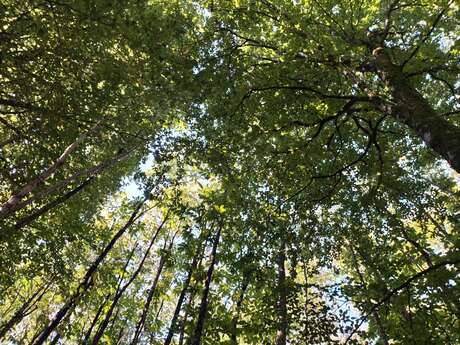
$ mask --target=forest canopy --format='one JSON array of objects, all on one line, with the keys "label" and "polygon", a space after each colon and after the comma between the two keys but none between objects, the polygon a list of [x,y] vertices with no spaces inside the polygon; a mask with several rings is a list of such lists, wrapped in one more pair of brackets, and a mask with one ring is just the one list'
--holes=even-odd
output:
[{"label": "forest canopy", "polygon": [[456,0],[58,0],[0,0],[0,344],[160,344],[164,345],[235,344],[460,344],[460,5]]}]

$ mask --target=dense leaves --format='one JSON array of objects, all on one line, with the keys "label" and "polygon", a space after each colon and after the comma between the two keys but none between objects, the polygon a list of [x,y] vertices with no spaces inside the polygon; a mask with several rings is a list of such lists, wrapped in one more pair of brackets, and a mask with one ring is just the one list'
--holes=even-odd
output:
[{"label": "dense leaves", "polygon": [[0,1],[0,328],[0,342],[16,344],[460,344],[459,235],[460,218],[459,23],[460,9],[455,1],[318,1],[314,0],[112,1],[101,0],[53,1],[4,1]]}]

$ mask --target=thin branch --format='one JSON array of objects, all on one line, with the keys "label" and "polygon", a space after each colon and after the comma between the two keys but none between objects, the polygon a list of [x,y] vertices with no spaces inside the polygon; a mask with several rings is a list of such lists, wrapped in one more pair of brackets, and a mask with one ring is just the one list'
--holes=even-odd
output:
[{"label": "thin branch", "polygon": [[405,66],[418,52],[423,44],[426,42],[433,32],[443,16],[450,6],[452,4],[453,0],[451,0],[447,5],[436,17],[430,29],[423,37],[409,56],[401,65],[401,70],[403,70]]},{"label": "thin branch", "polygon": [[448,265],[456,265],[460,263],[460,259],[453,260],[448,260],[440,262],[429,267],[428,268],[417,273],[408,279],[403,283],[389,291],[380,301],[373,305],[373,306],[365,315],[360,318],[360,320],[353,330],[346,339],[345,344],[346,344],[350,341],[352,337],[358,330],[368,317],[373,313],[385,303],[389,301],[394,295],[398,294],[401,290],[405,289],[410,286],[411,283],[424,276],[438,269]]}]

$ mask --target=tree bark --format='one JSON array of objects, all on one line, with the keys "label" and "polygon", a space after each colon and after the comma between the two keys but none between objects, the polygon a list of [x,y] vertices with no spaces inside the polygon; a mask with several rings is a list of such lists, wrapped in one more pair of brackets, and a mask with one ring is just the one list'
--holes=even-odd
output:
[{"label": "tree bark", "polygon": [[[127,268],[129,264],[130,263],[135,251],[137,248],[138,242],[136,242],[128,256],[128,257],[124,265],[121,273],[119,274],[117,282],[117,286],[115,292],[116,296],[121,288],[121,284],[123,283],[124,275],[126,274]],[[82,343],[82,344],[86,344],[89,342],[91,335],[92,331],[98,320],[101,314],[102,314],[103,308],[108,300],[109,300],[111,294],[109,293],[108,293],[105,298],[94,318],[92,323],[91,326],[86,333],[85,338]],[[99,330],[101,326],[99,326],[98,330]]]},{"label": "tree bark", "polygon": [[43,330],[38,338],[33,344],[35,345],[39,345],[43,344],[56,327],[67,314],[77,303],[80,298],[91,286],[92,277],[101,263],[107,256],[117,242],[127,230],[137,219],[143,205],[149,199],[145,198],[140,202],[139,202],[129,219],[122,228],[121,227],[88,269],[83,279],[80,283],[75,292],[56,314],[53,319]]},{"label": "tree bark", "polygon": [[184,283],[176,305],[175,309],[170,325],[167,336],[164,342],[164,345],[170,345],[171,342],[174,335],[175,330],[177,321],[188,289],[190,284],[193,273],[196,269],[199,259],[201,252],[200,246],[198,246],[189,268],[186,279]]},{"label": "tree bark", "polygon": [[281,248],[279,250],[277,257],[277,286],[278,298],[276,307],[277,313],[277,331],[275,341],[275,345],[286,345],[287,339],[288,318],[287,313],[287,298],[286,281],[285,262],[286,258],[285,249],[285,242],[282,238]]},{"label": "tree bark", "polygon": [[26,316],[31,312],[30,310],[36,303],[40,301],[43,296],[48,290],[51,284],[49,283],[43,286],[34,293],[33,293],[31,297],[24,302],[21,306],[13,315],[0,329],[0,340],[18,323]]},{"label": "tree bark", "polygon": [[110,296],[110,294],[107,294],[103,301],[100,305],[90,325],[90,326],[86,332],[83,340],[82,341],[82,345],[87,344],[90,338],[92,332],[99,318],[102,313],[104,307]]},{"label": "tree bark", "polygon": [[159,265],[155,276],[151,286],[149,290],[146,302],[144,305],[142,313],[138,323],[136,327],[135,333],[131,343],[133,345],[137,344],[139,338],[141,334],[148,312],[151,303],[160,277],[164,266],[171,250],[174,240],[174,236],[171,240],[167,250],[168,252],[163,254],[160,259]]},{"label": "tree bark", "polygon": [[250,279],[250,273],[245,273],[243,277],[242,285],[240,294],[236,303],[235,314],[231,322],[232,326],[231,327],[231,334],[230,338],[233,345],[237,345],[238,344],[237,339],[238,331],[238,327],[239,313],[244,299],[245,293],[249,285]]},{"label": "tree bark", "polygon": [[117,155],[115,157],[109,158],[96,165],[86,169],[83,169],[66,178],[63,180],[59,181],[45,189],[36,193],[25,200],[17,203],[14,207],[11,207],[9,211],[9,216],[29,205],[36,200],[44,196],[47,196],[68,185],[73,181],[81,177],[85,177],[90,178],[96,176],[109,167],[113,164],[126,158],[130,155],[129,154],[135,150],[135,148]]},{"label": "tree bark", "polygon": [[117,337],[116,345],[120,344],[122,339],[123,339],[124,331],[124,330],[125,329],[121,328],[119,333]]},{"label": "tree bark", "polygon": [[379,109],[391,115],[411,128],[425,143],[428,147],[432,149],[445,159],[451,166],[455,170],[460,174],[460,128],[454,125],[444,118],[440,116],[418,91],[409,83],[407,78],[400,67],[392,62],[389,54],[384,47],[376,47],[373,51],[375,58],[375,65],[381,78],[390,89],[394,105],[388,105],[380,104]]},{"label": "tree bark", "polygon": [[191,345],[198,345],[200,344],[207,312],[208,302],[208,298],[212,276],[214,269],[216,261],[216,256],[217,248],[220,238],[221,231],[222,227],[220,225],[214,239],[213,244],[210,260],[211,260],[207,273],[201,301],[199,311],[197,323],[195,329],[193,336],[191,340]]},{"label": "tree bark", "polygon": [[153,246],[160,231],[163,227],[170,215],[170,211],[169,209],[166,215],[162,222],[157,228],[141,260],[136,269],[129,279],[116,293],[113,299],[110,307],[103,321],[95,335],[91,343],[94,345],[97,345],[104,332],[110,321],[113,312],[123,294],[126,290],[132,283],[140,273],[149,254],[151,249]]},{"label": "tree bark", "polygon": [[88,135],[95,131],[99,124],[99,123],[92,127],[89,131],[82,133],[72,144],[68,146],[52,165],[50,166],[42,173],[30,182],[21,188],[20,191],[13,195],[4,203],[0,207],[0,219],[5,218],[9,216],[15,211],[15,207],[20,203],[23,198],[32,192],[59,169],[65,162],[68,157],[73,153],[82,142],[86,139]]},{"label": "tree bark", "polygon": [[186,311],[182,320],[181,321],[181,325],[179,335],[178,345],[183,345],[185,337],[185,327],[187,322],[188,316],[188,311]]},{"label": "tree bark", "polygon": [[[180,327],[179,334],[178,345],[183,345],[185,340],[185,329],[189,314],[189,310],[193,309],[194,300],[196,292],[196,281],[195,283],[189,294],[187,304],[186,302],[187,307],[181,321],[181,325]],[[200,266],[200,264],[197,265]],[[200,261],[201,263],[201,258]]]},{"label": "tree bark", "polygon": [[31,214],[17,221],[14,227],[15,230],[19,230],[21,229],[52,209],[60,205],[68,200],[73,196],[82,190],[91,183],[95,176],[92,176],[86,180],[78,186],[65,194],[59,197],[47,204],[42,207],[38,210]]}]

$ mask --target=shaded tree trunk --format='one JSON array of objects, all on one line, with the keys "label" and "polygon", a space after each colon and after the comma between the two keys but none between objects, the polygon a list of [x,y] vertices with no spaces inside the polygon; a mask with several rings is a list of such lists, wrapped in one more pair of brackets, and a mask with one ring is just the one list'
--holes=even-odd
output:
[{"label": "shaded tree trunk", "polygon": [[160,259],[157,271],[151,286],[149,290],[147,298],[143,308],[142,314],[136,327],[135,333],[133,338],[131,342],[132,345],[137,344],[139,338],[141,334],[148,312],[151,302],[152,302],[155,291],[164,266],[171,250],[174,240],[174,236],[171,240],[169,245],[167,249],[168,252],[163,254]]},{"label": "shaded tree trunk", "polygon": [[432,149],[449,162],[452,168],[460,174],[460,128],[454,125],[438,114],[426,100],[409,82],[407,77],[403,72],[401,66],[396,65],[392,62],[389,54],[384,47],[378,46],[372,51],[375,57],[375,65],[382,79],[390,89],[394,105],[380,104],[379,109],[390,114],[409,127]]},{"label": "shaded tree trunk", "polygon": [[277,288],[278,298],[276,307],[277,313],[277,331],[275,341],[275,345],[286,345],[287,339],[288,318],[287,313],[287,296],[286,281],[285,262],[286,258],[285,249],[285,242],[282,238],[281,248],[279,250],[277,257]]},{"label": "shaded tree trunk", "polygon": [[[187,308],[186,308],[180,324],[179,337],[178,345],[183,345],[183,344],[185,340],[185,330],[186,326],[189,316],[189,311],[193,309],[193,306],[195,297],[197,290],[197,284],[195,281],[195,283],[189,294],[188,299],[186,303]],[[197,266],[201,266],[201,260],[200,258],[200,262]]]},{"label": "shaded tree trunk", "polygon": [[102,313],[104,307],[110,296],[110,294],[107,294],[103,301],[100,305],[90,325],[90,326],[86,332],[83,340],[82,341],[82,345],[87,344],[90,338],[92,332],[94,328]]},{"label": "shaded tree trunk", "polygon": [[198,345],[200,344],[207,312],[208,302],[208,297],[210,289],[210,285],[212,280],[212,276],[214,269],[216,261],[216,256],[217,248],[220,238],[221,231],[222,227],[220,225],[214,239],[213,244],[210,260],[210,264],[207,272],[204,289],[203,290],[199,311],[197,323],[191,341],[191,345]]},{"label": "shaded tree trunk", "polygon": [[185,327],[187,322],[188,316],[188,311],[186,311],[182,320],[181,321],[181,325],[179,335],[178,345],[183,345],[185,337]]},{"label": "shaded tree trunk", "polygon": [[146,198],[138,203],[135,209],[132,213],[129,219],[122,228],[119,229],[110,241],[88,269],[83,279],[78,286],[74,293],[61,308],[56,314],[53,319],[43,330],[38,338],[33,344],[36,345],[40,345],[44,343],[49,336],[70,310],[74,308],[80,298],[91,286],[93,275],[97,270],[102,261],[105,259],[116,243],[128,229],[136,220],[138,217],[143,205],[149,199]]},{"label": "shaded tree trunk", "polygon": [[16,206],[20,203],[23,198],[32,192],[59,169],[65,162],[66,160],[77,148],[87,137],[90,134],[96,130],[99,125],[99,123],[94,126],[88,131],[81,134],[73,143],[68,146],[52,165],[47,168],[46,170],[24,186],[16,193],[11,196],[5,203],[0,206],[0,218],[5,218],[9,216],[16,211]]},{"label": "shaded tree trunk", "polygon": [[[164,306],[164,300],[162,299],[156,313],[155,318],[155,323],[159,318],[159,316]],[[159,344],[159,340],[155,341],[155,332],[150,332],[149,337],[150,344]]]},{"label": "shaded tree trunk", "polygon": [[[121,272],[118,277],[116,290],[115,291],[115,296],[117,295],[121,288],[125,274],[126,274],[127,268],[131,260],[138,245],[137,241],[130,252]],[[111,294],[109,293],[99,308],[99,309],[93,321],[91,326],[88,330],[85,336],[85,338],[82,344],[86,344],[89,342],[91,335],[92,331],[98,320],[101,314],[102,314],[103,308],[108,300],[109,300]],[[101,326],[99,326],[98,330],[99,332],[99,330]],[[111,312],[114,310],[108,310]]]},{"label": "shaded tree trunk", "polygon": [[157,228],[141,260],[136,269],[127,282],[121,288],[117,290],[113,299],[110,307],[104,319],[94,337],[91,343],[94,345],[98,344],[100,339],[109,323],[114,310],[126,290],[132,283],[140,273],[149,254],[151,249],[153,246],[160,231],[163,227],[170,215],[170,211],[169,209],[166,215],[162,222]]},{"label": "shaded tree trunk", "polygon": [[[11,214],[20,210],[24,208],[29,205],[36,200],[46,196],[50,195],[63,188],[67,186],[72,182],[79,178],[83,177],[88,178],[92,178],[96,176],[115,163],[125,159],[137,148],[133,148],[132,150],[126,151],[115,156],[107,159],[98,164],[86,169],[83,169],[77,172],[65,179],[57,182],[45,189],[34,194],[27,199],[21,202],[19,202],[10,210]],[[39,215],[40,216],[50,210],[46,209],[44,212]],[[15,227],[19,226],[17,223]]]},{"label": "shaded tree trunk", "polygon": [[201,252],[201,248],[199,245],[196,250],[195,254],[190,264],[189,269],[180,294],[176,304],[175,310],[170,324],[167,336],[164,341],[164,345],[170,345],[171,342],[174,335],[175,330],[178,318],[188,289],[190,284],[193,273],[196,269],[200,256]]},{"label": "shaded tree trunk", "polygon": [[51,283],[49,283],[39,289],[34,293],[33,293],[31,297],[24,302],[21,306],[13,315],[0,329],[0,340],[18,323],[26,316],[31,313],[31,309],[34,305],[40,301],[43,296],[47,291]]},{"label": "shaded tree trunk", "polygon": [[235,314],[236,315],[232,318],[231,325],[232,323],[231,330],[231,336],[230,336],[232,344],[236,345],[238,344],[237,340],[238,330],[239,313],[244,299],[245,293],[249,285],[250,281],[250,273],[246,273],[243,277],[240,294],[236,303]]},{"label": "shaded tree trunk", "polygon": [[119,333],[117,337],[116,345],[120,344],[123,338],[124,332],[124,330],[125,329],[121,328]]},{"label": "shaded tree trunk", "polygon": [[86,180],[81,184],[72,190],[50,202],[42,207],[38,210],[31,214],[21,219],[15,224],[14,229],[19,230],[25,226],[29,224],[43,215],[52,209],[62,204],[68,200],[73,196],[82,190],[94,180],[94,175]]}]

